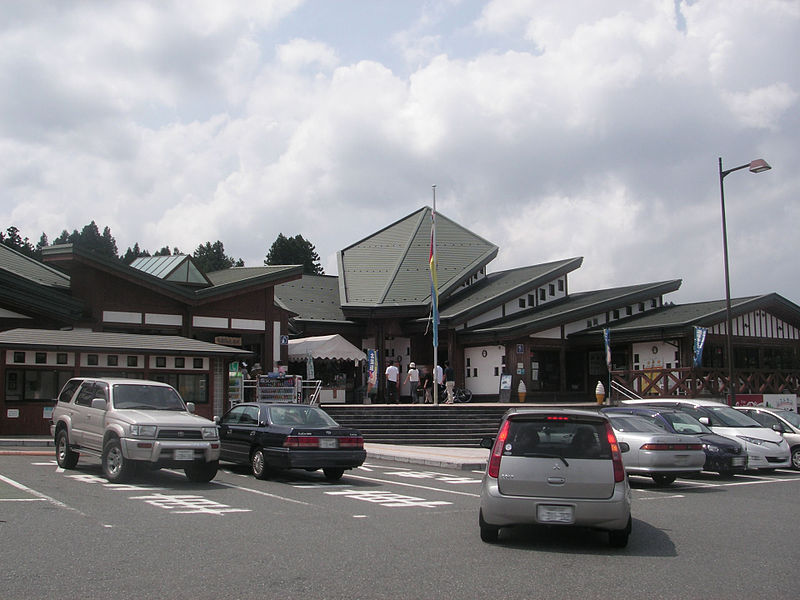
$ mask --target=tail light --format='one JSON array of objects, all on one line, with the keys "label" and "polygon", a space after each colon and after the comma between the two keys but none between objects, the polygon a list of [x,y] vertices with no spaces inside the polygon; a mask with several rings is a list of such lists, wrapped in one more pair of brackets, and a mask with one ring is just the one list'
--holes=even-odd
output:
[{"label": "tail light", "polygon": [[363,446],[364,441],[362,436],[355,436],[351,437],[338,437],[338,443],[340,448],[360,449],[364,447]]},{"label": "tail light", "polygon": [[499,432],[492,449],[488,466],[487,473],[489,477],[496,478],[498,477],[501,458],[504,445],[509,433],[510,421],[506,420]]},{"label": "tail light", "polygon": [[640,450],[661,451],[676,451],[699,450],[703,448],[702,444],[680,444],[658,443],[648,443],[641,446]]},{"label": "tail light", "polygon": [[287,436],[283,444],[284,447],[305,449],[306,448],[319,448],[319,438],[315,436]]},{"label": "tail light", "polygon": [[607,437],[611,450],[614,473],[614,478],[615,482],[622,482],[625,477],[625,471],[618,442],[611,426],[609,422],[605,422]]}]

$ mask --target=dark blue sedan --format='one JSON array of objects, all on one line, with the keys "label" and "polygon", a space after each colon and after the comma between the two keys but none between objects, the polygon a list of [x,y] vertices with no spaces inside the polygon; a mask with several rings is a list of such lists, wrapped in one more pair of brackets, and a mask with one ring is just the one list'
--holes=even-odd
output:
[{"label": "dark blue sedan", "polygon": [[322,470],[328,480],[340,480],[345,470],[361,466],[366,458],[363,438],[358,430],[342,427],[323,410],[314,406],[295,404],[244,403],[235,406],[218,420],[221,447],[220,460],[249,465],[255,478],[265,479],[273,469],[303,469],[309,471]]},{"label": "dark blue sedan", "polygon": [[706,456],[704,470],[717,472],[721,475],[728,476],[745,471],[747,464],[747,455],[745,449],[737,441],[714,433],[707,427],[689,415],[681,411],[641,405],[621,407],[607,407],[601,411],[610,414],[628,414],[641,416],[660,428],[670,433],[695,436],[701,439]]}]

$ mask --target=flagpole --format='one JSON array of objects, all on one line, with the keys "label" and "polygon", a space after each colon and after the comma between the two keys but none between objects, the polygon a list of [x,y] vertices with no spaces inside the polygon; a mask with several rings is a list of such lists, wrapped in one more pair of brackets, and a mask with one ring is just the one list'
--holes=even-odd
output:
[{"label": "flagpole", "polygon": [[432,303],[433,353],[433,402],[434,406],[438,406],[439,401],[438,396],[438,382],[437,378],[438,352],[438,292],[435,271],[437,267],[436,240],[435,222],[436,204],[436,184],[432,185],[433,199],[433,203],[431,227],[431,260],[430,264],[432,283],[432,295],[431,299]]}]

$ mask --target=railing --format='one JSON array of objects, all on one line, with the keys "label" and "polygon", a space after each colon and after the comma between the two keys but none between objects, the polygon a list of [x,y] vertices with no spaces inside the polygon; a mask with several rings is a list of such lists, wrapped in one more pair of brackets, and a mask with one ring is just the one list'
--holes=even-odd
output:
[{"label": "railing", "polygon": [[308,380],[304,379],[302,382],[302,395],[304,403],[311,404],[319,404],[319,397],[323,380]]},{"label": "railing", "polygon": [[[730,393],[730,385],[727,370],[710,368],[686,368],[653,369],[634,371],[612,371],[612,391],[622,396],[621,388],[641,397],[695,397],[705,395],[724,397]],[[760,369],[738,370],[734,373],[737,378],[737,393],[748,394],[797,394],[800,390],[800,371],[779,371]]]}]

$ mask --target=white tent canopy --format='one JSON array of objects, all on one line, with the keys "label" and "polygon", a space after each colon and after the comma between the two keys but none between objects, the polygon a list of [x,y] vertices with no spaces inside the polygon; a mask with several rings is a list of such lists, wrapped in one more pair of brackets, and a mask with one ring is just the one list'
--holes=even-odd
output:
[{"label": "white tent canopy", "polygon": [[288,349],[288,360],[294,362],[305,361],[309,354],[314,358],[327,359],[351,360],[357,362],[366,359],[366,354],[338,334],[318,336],[289,340]]}]

